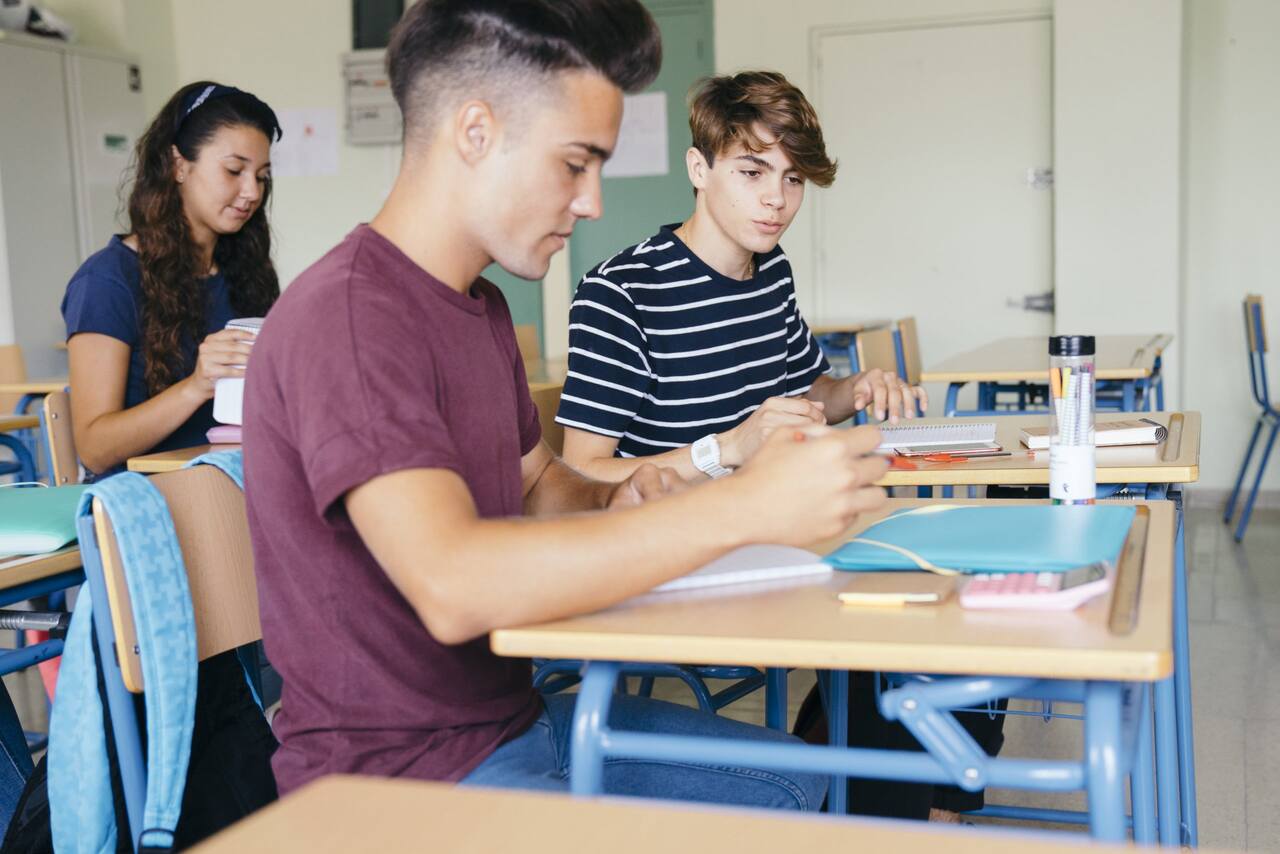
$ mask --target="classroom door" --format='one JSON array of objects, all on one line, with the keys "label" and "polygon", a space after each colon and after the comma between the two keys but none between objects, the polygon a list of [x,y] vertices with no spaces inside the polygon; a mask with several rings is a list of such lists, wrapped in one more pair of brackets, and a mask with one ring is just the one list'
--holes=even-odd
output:
[{"label": "classroom door", "polygon": [[683,221],[692,213],[693,196],[685,168],[685,154],[690,145],[686,97],[696,80],[714,73],[711,0],[645,0],[661,31],[663,54],[661,73],[646,92],[664,92],[666,100],[668,174],[633,177],[607,177],[602,181],[604,214],[600,220],[579,222],[570,241],[571,289],[575,289],[583,274],[604,259],[656,232],[662,224]]},{"label": "classroom door", "polygon": [[839,174],[831,190],[816,193],[817,283],[812,318],[917,317],[925,367],[997,337],[1051,334],[1052,313],[1027,310],[1026,297],[1052,293],[1052,21],[1042,18],[944,23],[923,27],[857,29],[819,33],[815,40],[819,106],[829,150],[839,159]]}]

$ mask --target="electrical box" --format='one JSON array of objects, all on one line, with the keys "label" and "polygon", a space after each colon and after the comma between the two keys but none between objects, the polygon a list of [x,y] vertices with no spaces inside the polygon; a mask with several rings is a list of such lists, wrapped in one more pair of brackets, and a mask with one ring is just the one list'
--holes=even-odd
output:
[{"label": "electrical box", "polygon": [[346,115],[346,141],[353,145],[376,144],[399,144],[402,134],[402,118],[392,93],[386,69],[385,49],[356,50],[342,56]]}]

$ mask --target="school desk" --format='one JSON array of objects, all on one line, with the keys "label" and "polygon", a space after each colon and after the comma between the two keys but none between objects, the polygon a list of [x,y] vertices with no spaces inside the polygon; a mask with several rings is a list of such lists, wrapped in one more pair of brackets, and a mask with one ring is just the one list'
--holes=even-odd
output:
[{"label": "school desk", "polygon": [[[1171,685],[1168,681],[1155,685],[1156,759],[1159,781],[1161,836],[1163,843],[1196,845],[1198,837],[1186,569],[1183,516],[1183,485],[1198,481],[1201,418],[1199,412],[1112,413],[1098,413],[1097,423],[1148,418],[1167,427],[1168,437],[1158,445],[1103,447],[1096,450],[1096,475],[1101,495],[1122,487],[1150,499],[1169,499],[1176,511],[1176,528],[1173,625],[1176,671]],[[1012,455],[1006,457],[976,458],[954,462],[911,461],[915,468],[891,468],[879,484],[891,487],[942,487],[944,499],[953,486],[1043,485],[1048,483],[1048,451],[1031,452],[1020,443],[1020,431],[1027,426],[1046,426],[1049,417],[1045,413],[982,417],[996,424],[996,441]],[[904,423],[946,424],[947,418]]]},{"label": "school desk", "polygon": [[[836,595],[851,586],[854,577],[838,572],[823,580],[645,595],[598,613],[491,633],[491,648],[502,656],[586,659],[575,712],[571,788],[580,796],[599,793],[604,756],[615,755],[753,765],[834,774],[830,801],[842,804],[848,775],[956,784],[973,791],[991,785],[1052,791],[1087,790],[1092,833],[1099,839],[1121,841],[1126,833],[1124,779],[1131,774],[1134,787],[1134,827],[1139,841],[1155,841],[1156,827],[1149,705],[1150,686],[1168,678],[1173,670],[1172,623],[1175,513],[1169,502],[1143,502],[1119,565],[1116,590],[1069,613],[967,612],[955,603],[895,610],[841,606]],[[834,746],[756,744],[609,730],[605,723],[621,662],[705,662],[768,667],[770,718],[785,706],[785,668],[814,668],[825,672]],[[1004,696],[1083,702],[1085,749],[1079,760],[989,758],[955,723],[950,710]],[[923,722],[929,733],[913,730],[929,753],[846,748],[849,670],[952,674],[886,691],[883,706]],[[888,512],[928,503],[917,499],[890,499],[885,509],[863,517],[843,536],[812,547],[826,554]]]},{"label": "school desk", "polygon": [[68,377],[60,378],[38,379],[16,382],[0,383],[0,394],[16,394],[21,396],[19,402],[15,408],[15,413],[20,414],[25,413],[33,401],[44,396],[61,390],[67,387],[69,383]]},{"label": "school desk", "polygon": [[241,854],[303,852],[310,854],[346,854],[357,851],[397,852],[438,851],[453,854],[491,854],[495,852],[556,852],[560,854],[652,854],[669,851],[732,851],[736,854],[778,854],[782,852],[891,852],[901,854],[1115,854],[1132,849],[1115,846],[1097,846],[1051,834],[848,817],[621,798],[580,799],[551,793],[461,787],[442,783],[354,776],[329,776],[317,780],[243,820],[193,849],[193,854]]},{"label": "school desk", "polygon": [[19,482],[32,482],[36,477],[35,461],[28,444],[10,433],[14,431],[25,430],[39,427],[40,423],[39,418],[34,415],[17,414],[19,415],[0,415],[0,447],[6,447],[11,450],[20,468],[16,473]]},{"label": "school desk", "polygon": [[[80,552],[76,545],[46,554],[0,558],[0,608],[75,586],[83,580]],[[0,651],[0,675],[20,670],[61,654],[63,643],[61,639],[55,638],[27,647]]]},{"label": "school desk", "polygon": [[[943,415],[984,415],[1001,414],[995,407],[996,388],[1012,383],[1044,385],[1047,381],[1049,359],[1047,335],[998,339],[978,348],[954,356],[920,373],[922,383],[949,383]],[[1160,372],[1162,353],[1172,340],[1171,334],[1150,335],[1096,335],[1095,380],[1118,383],[1122,395],[1121,410],[1133,412],[1139,390],[1155,391],[1157,409],[1163,408],[1163,387]],[[959,411],[957,402],[960,389],[969,382],[978,382],[978,402],[976,410]]]}]

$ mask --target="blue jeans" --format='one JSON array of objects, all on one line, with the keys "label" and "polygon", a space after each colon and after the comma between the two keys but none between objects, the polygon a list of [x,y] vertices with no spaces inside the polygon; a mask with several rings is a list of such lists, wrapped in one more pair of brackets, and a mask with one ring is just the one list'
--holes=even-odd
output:
[{"label": "blue jeans", "polygon": [[[690,763],[613,757],[605,759],[603,781],[606,794],[702,802],[762,808],[817,810],[822,805],[829,777],[820,775]],[[461,785],[565,792],[569,791],[570,735],[575,695],[544,696],[544,712],[526,732],[500,747],[462,780]],[[800,743],[790,735],[708,714],[692,708],[630,695],[614,696],[608,724],[618,730],[727,738],[739,740]]]}]

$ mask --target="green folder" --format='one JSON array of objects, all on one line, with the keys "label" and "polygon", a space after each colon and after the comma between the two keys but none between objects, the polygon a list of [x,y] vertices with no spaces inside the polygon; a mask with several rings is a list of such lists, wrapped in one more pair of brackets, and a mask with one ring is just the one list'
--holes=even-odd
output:
[{"label": "green folder", "polygon": [[39,554],[54,551],[77,539],[76,524],[76,512],[81,496],[88,485],[70,485],[49,488],[27,487],[0,487],[0,556],[16,554]]}]

